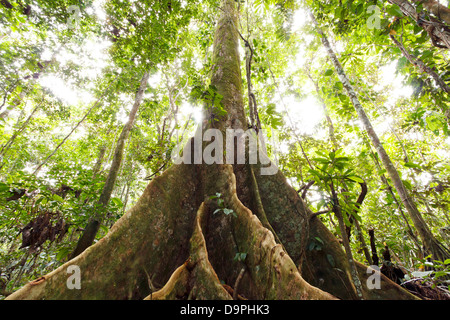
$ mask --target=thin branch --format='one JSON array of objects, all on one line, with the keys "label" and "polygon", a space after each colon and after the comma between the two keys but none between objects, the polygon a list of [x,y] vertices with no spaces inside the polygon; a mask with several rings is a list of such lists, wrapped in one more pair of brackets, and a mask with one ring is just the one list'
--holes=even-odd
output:
[{"label": "thin branch", "polygon": [[317,212],[316,212],[309,216],[309,219],[311,219],[323,214],[325,214],[331,212],[331,210],[329,209],[325,210]]},{"label": "thin branch", "polygon": [[233,296],[233,300],[238,300],[239,295],[238,294],[238,288],[241,281],[246,271],[246,267],[243,267],[240,272],[235,282],[234,287]]},{"label": "thin branch", "polygon": [[315,183],[315,181],[313,180],[309,182],[303,187],[302,188],[303,191],[301,196],[304,201],[306,198],[307,193],[311,186],[313,186]]},{"label": "thin branch", "polygon": [[114,83],[115,83],[118,78],[120,74],[115,77],[115,78],[108,86],[103,92],[102,94],[88,111],[84,116],[73,128],[70,132],[61,142],[47,158],[39,165],[33,173],[32,175],[36,175],[40,170],[48,161],[58,150],[67,140],[72,134],[90,114],[100,103],[113,84]]}]

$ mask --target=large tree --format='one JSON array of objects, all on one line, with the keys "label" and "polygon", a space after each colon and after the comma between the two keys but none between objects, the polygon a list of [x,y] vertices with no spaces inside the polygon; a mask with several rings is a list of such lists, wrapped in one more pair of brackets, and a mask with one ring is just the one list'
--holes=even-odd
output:
[{"label": "large tree", "polygon": [[[351,264],[337,239],[308,208],[280,171],[273,175],[261,175],[262,163],[252,164],[184,164],[174,165],[150,183],[137,203],[116,223],[105,237],[76,257],[49,274],[37,279],[11,295],[7,299],[229,299],[242,297],[250,299],[359,299],[351,270]],[[223,0],[215,35],[211,83],[218,96],[222,97],[220,105],[226,112],[218,116],[215,109],[204,110],[210,121],[203,121],[201,129],[218,128],[224,133],[229,129],[248,129],[244,106],[239,50],[238,15],[234,0]],[[380,274],[381,289],[370,289],[367,285],[367,267],[355,262],[364,299],[415,299],[411,294]],[[81,290],[70,290],[67,286],[69,266],[79,266],[81,273]],[[312,246],[315,242],[321,245]]]}]

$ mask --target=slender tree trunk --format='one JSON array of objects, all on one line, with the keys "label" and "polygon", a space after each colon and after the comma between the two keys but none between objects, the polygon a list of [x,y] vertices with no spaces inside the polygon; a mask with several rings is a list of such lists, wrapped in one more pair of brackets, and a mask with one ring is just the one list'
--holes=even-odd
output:
[{"label": "slender tree trunk", "polygon": [[[140,86],[135,98],[134,103],[129,115],[128,121],[125,125],[118,139],[116,146],[112,163],[101,194],[97,203],[100,205],[100,211],[107,206],[112,194],[122,162],[125,144],[128,139],[129,135],[134,123],[137,112],[142,102],[145,91],[148,85],[149,73],[147,70],[144,74],[140,82]],[[71,256],[72,259],[77,256],[90,246],[91,246],[94,241],[100,227],[102,219],[102,212],[95,212],[90,222],[89,222],[80,238],[74,251]]]},{"label": "slender tree trunk", "polygon": [[28,92],[34,87],[38,79],[46,72],[48,68],[55,60],[56,55],[58,54],[63,47],[63,43],[56,51],[54,51],[49,61],[46,61],[39,71],[33,75],[31,81],[27,84],[26,88],[22,88],[22,90],[19,94],[8,107],[4,111],[0,113],[0,119],[6,119],[9,115],[9,113],[21,105]]},{"label": "slender tree trunk", "polygon": [[[12,111],[18,107],[22,102],[26,95],[28,91],[24,89],[23,89],[10,105],[4,111],[0,113],[0,119],[6,119],[11,111]],[[36,84],[36,79],[33,79],[29,85],[30,86],[34,86],[35,82]]]},{"label": "slender tree trunk", "polygon": [[70,137],[91,113],[101,102],[103,98],[109,90],[109,89],[119,76],[119,74],[108,86],[103,92],[102,94],[92,106],[86,113],[83,117],[73,128],[60,143],[48,157],[37,167],[33,173],[33,175],[36,175],[48,161],[59,149]]},{"label": "slender tree trunk", "polygon": [[445,261],[444,260],[450,257],[450,252],[435,238],[407,191],[400,177],[398,172],[384,148],[369,120],[362,106],[352,85],[331,46],[325,34],[320,28],[311,12],[311,17],[316,26],[317,32],[321,35],[321,40],[335,68],[339,78],[343,85],[358,115],[359,119],[362,123],[378,154],[399,195],[401,200],[408,212],[422,240],[424,245],[430,253],[432,253],[434,259]]},{"label": "slender tree trunk", "polygon": [[98,157],[95,164],[94,163],[93,172],[93,177],[94,177],[101,171],[102,165],[107,149],[107,145],[105,142],[105,144],[101,146],[99,152]]},{"label": "slender tree trunk", "polygon": [[[108,143],[106,140],[100,147],[98,156],[96,161],[94,165],[92,170],[93,172],[93,178],[94,178],[101,172],[105,158],[106,153],[108,149]],[[112,128],[109,128],[106,134],[108,137],[112,130]]]},{"label": "slender tree trunk", "polygon": [[[384,174],[380,175],[381,182],[385,185],[387,193],[391,196],[396,205],[405,224],[404,226],[407,230],[408,234],[417,247],[419,252],[423,252],[419,241],[415,235],[406,216],[404,212],[401,204],[393,190],[388,180]],[[382,168],[381,165],[376,157],[376,155],[373,151],[370,143],[365,135],[363,135],[364,140],[373,157],[374,162],[377,169],[381,172]]]},{"label": "slender tree trunk", "polygon": [[[366,259],[369,265],[372,265],[372,260],[362,232],[362,229],[357,218],[350,216],[349,221],[350,219],[350,226],[346,226],[347,236],[350,240],[352,224],[354,224],[357,232],[357,236]],[[368,188],[367,190],[367,185],[364,181],[363,183],[360,183],[361,188],[361,192],[355,204],[358,209],[359,210],[355,210],[355,214],[358,214],[358,211],[360,211],[360,208],[367,194]]]},{"label": "slender tree trunk", "polygon": [[432,78],[433,78],[438,86],[444,91],[449,94],[450,94],[450,88],[434,70],[426,65],[421,59],[415,57],[408,52],[401,42],[399,42],[393,35],[389,35],[392,40],[401,51],[407,60],[413,65],[419,68],[420,71],[425,72]]},{"label": "slender tree trunk", "polygon": [[268,65],[271,76],[274,84],[277,90],[280,97],[280,99],[288,117],[288,120],[291,126],[291,129],[290,127],[292,133],[295,137],[300,147],[302,154],[307,162],[309,167],[312,169],[314,169],[310,160],[303,147],[303,145],[300,138],[297,133],[295,129],[296,129],[292,120],[290,117],[283,99],[282,92],[281,94],[280,88],[269,63]]},{"label": "slender tree trunk", "polygon": [[379,266],[379,258],[377,252],[376,245],[376,241],[373,228],[368,231],[370,239],[370,245],[372,253],[372,259],[373,263],[375,266]]},{"label": "slender tree trunk", "polygon": [[357,268],[353,256],[350,245],[349,239],[346,232],[346,227],[336,191],[332,182],[330,186],[332,196],[332,200],[333,210],[338,220],[340,233],[341,233],[342,240],[345,250],[346,255],[350,266],[350,271],[353,283],[355,287],[358,298],[362,300],[364,299],[363,294],[362,285],[358,275]]},{"label": "slender tree trunk", "polygon": [[371,265],[373,265],[373,261],[369,251],[365,240],[364,237],[361,226],[360,227],[359,221],[355,219],[355,226],[358,234],[358,238],[361,244],[362,248],[363,251],[368,264]]}]

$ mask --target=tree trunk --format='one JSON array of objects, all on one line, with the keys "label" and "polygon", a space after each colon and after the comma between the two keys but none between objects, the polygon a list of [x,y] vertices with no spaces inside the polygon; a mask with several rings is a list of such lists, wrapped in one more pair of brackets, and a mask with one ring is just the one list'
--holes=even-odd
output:
[{"label": "tree trunk", "polygon": [[[28,91],[27,90],[23,88],[21,92],[19,94],[9,106],[4,111],[0,113],[0,119],[6,119],[9,115],[9,113],[15,109],[19,106],[20,106]],[[29,86],[34,86],[36,82],[36,79],[34,79],[30,82]]]},{"label": "tree trunk", "polygon": [[359,120],[361,121],[379,156],[399,195],[401,200],[408,212],[425,246],[433,256],[433,259],[445,261],[444,260],[450,257],[450,253],[434,236],[406,190],[397,170],[389,157],[371,124],[362,106],[352,85],[331,46],[325,34],[320,28],[314,16],[311,14],[313,20],[321,37],[322,42],[335,68],[339,78],[343,85],[358,115]]},{"label": "tree trunk", "polygon": [[346,229],[346,225],[345,225],[343,216],[336,191],[332,182],[331,183],[330,188],[332,196],[332,201],[333,211],[335,214],[338,221],[340,231],[343,244],[349,265],[350,265],[350,272],[353,284],[355,286],[355,290],[359,299],[363,300],[364,298],[363,296],[362,285],[357,272],[357,268],[353,257],[350,245],[349,237],[347,237]]},{"label": "tree trunk", "polygon": [[[380,175],[381,182],[385,185],[387,193],[391,196],[397,207],[404,222],[405,223],[403,227],[407,228],[407,233],[411,239],[417,247],[419,253],[423,252],[422,251],[422,247],[419,240],[412,229],[408,220],[402,208],[402,206],[384,173]],[[381,165],[376,157],[375,153],[372,150],[370,143],[365,135],[363,135],[363,140],[364,138],[365,143],[370,151],[376,167],[380,172],[382,168]],[[397,220],[401,221],[400,219]]]},{"label": "tree trunk", "polygon": [[417,3],[421,3],[426,10],[434,15],[439,19],[450,25],[450,9],[443,5],[438,2],[440,1],[434,0],[413,0],[413,2]]},{"label": "tree trunk", "polygon": [[144,94],[148,84],[149,72],[146,70],[140,82],[140,86],[135,98],[133,106],[130,112],[128,120],[123,129],[118,139],[115,150],[111,166],[103,189],[98,201],[99,207],[99,212],[94,212],[93,216],[83,232],[75,249],[71,256],[73,258],[80,254],[93,243],[100,227],[103,219],[101,211],[107,206],[112,194],[122,162],[125,145],[133,126],[138,109],[142,102]]},{"label": "tree trunk", "polygon": [[393,35],[389,35],[392,40],[400,50],[408,61],[413,65],[419,68],[420,71],[425,72],[432,78],[433,78],[438,86],[444,91],[448,94],[450,94],[450,88],[434,70],[426,65],[425,64],[421,59],[415,57],[408,52],[401,42],[399,42]]},{"label": "tree trunk", "polygon": [[367,232],[369,233],[371,250],[372,252],[372,259],[373,263],[375,266],[379,266],[379,259],[376,248],[376,242],[375,238],[374,231],[375,230],[371,229]]},{"label": "tree trunk", "polygon": [[107,144],[105,144],[100,147],[98,158],[93,168],[93,177],[94,177],[101,171],[102,165],[107,149]]},{"label": "tree trunk", "polygon": [[[357,295],[351,281],[349,264],[337,240],[311,212],[280,171],[273,175],[260,175],[261,164],[185,164],[172,165],[161,175],[152,180],[137,203],[115,224],[106,236],[75,258],[51,273],[30,283],[6,299],[231,299],[235,296],[250,299],[356,299]],[[222,102],[229,114],[216,124],[222,129],[245,127],[246,122],[243,104],[235,1],[222,0],[221,16],[215,34],[212,83],[223,97]],[[416,299],[412,295],[380,274],[382,290],[370,290],[365,283],[367,267],[357,264],[363,292],[367,299]],[[81,290],[69,290],[65,284],[68,280],[67,267],[76,265],[80,268]],[[322,249],[309,250],[311,243],[321,238]],[[216,210],[227,208],[230,215]],[[220,193],[220,204],[216,193]]]},{"label": "tree trunk", "polygon": [[[6,109],[0,113],[0,119],[6,119],[9,115],[9,113],[21,105],[23,101],[26,96],[33,88],[37,82],[38,79],[44,75],[50,66],[54,63],[56,55],[59,53],[63,46],[62,44],[56,51],[54,51],[49,61],[44,62],[44,64],[39,71],[34,74],[29,82],[22,90],[19,94]],[[4,1],[8,3],[10,2]]]},{"label": "tree trunk", "polygon": [[[108,143],[106,142],[104,142],[100,147],[98,156],[96,161],[94,165],[92,170],[93,172],[93,178],[95,178],[102,170],[103,165],[105,158],[104,160],[108,147]],[[107,136],[109,135],[112,129],[110,127],[107,132]]]},{"label": "tree trunk", "polygon": [[439,21],[435,19],[431,19],[431,21],[425,19],[417,12],[415,7],[407,0],[389,0],[387,1],[398,6],[404,15],[411,18],[429,34],[432,44],[437,47],[450,49],[450,30],[446,25]]}]

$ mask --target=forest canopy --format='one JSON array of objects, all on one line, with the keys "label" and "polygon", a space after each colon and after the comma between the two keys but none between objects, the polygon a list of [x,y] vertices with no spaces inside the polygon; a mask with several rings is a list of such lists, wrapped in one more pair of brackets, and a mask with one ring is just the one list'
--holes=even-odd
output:
[{"label": "forest canopy", "polygon": [[[125,250],[112,241],[131,215],[137,219],[125,227],[163,260],[146,264],[151,270],[137,271],[116,281],[128,289],[110,298],[140,299],[154,293],[157,298],[188,298],[281,299],[294,297],[358,299],[375,297],[365,289],[364,266],[378,267],[395,298],[450,299],[450,53],[450,11],[447,1],[392,0],[384,1],[341,0],[221,0],[188,1],[182,0],[0,0],[0,299],[6,298],[31,281],[47,281],[46,275],[75,259],[93,265],[89,251],[107,255],[106,242],[124,262]],[[179,165],[174,157],[202,127],[224,132],[228,128],[250,130],[266,142],[267,154],[279,172],[272,176],[259,175],[261,164],[221,163],[212,166]],[[279,260],[280,279],[291,279],[274,293],[260,272],[272,272],[259,252],[269,240],[290,257]],[[319,272],[325,264],[351,283],[351,294]],[[208,283],[204,288],[186,289],[187,278]],[[142,225],[152,224],[152,239],[144,240]],[[262,246],[252,247],[260,235]],[[142,214],[148,200],[148,217]],[[67,298],[59,290],[56,298]]]}]

